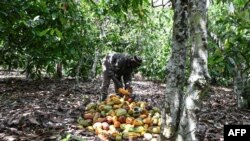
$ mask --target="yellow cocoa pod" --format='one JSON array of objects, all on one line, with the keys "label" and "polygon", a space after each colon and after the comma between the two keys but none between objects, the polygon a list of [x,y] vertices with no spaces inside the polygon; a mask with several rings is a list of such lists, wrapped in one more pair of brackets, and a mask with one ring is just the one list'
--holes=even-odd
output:
[{"label": "yellow cocoa pod", "polygon": [[154,127],[149,127],[148,130],[150,133],[159,134],[160,134],[160,127],[158,126],[152,126]]},{"label": "yellow cocoa pod", "polygon": [[115,138],[115,141],[122,141],[122,136],[121,135],[117,135]]},{"label": "yellow cocoa pod", "polygon": [[122,102],[121,103],[120,98],[116,97],[112,97],[111,100],[114,104],[121,104]]},{"label": "yellow cocoa pod", "polygon": [[113,105],[113,109],[118,109],[122,107],[122,104],[118,104],[120,105]]},{"label": "yellow cocoa pod", "polygon": [[140,133],[130,132],[124,132],[123,134],[123,138],[127,139],[130,138],[135,138],[140,137]]},{"label": "yellow cocoa pod", "polygon": [[143,124],[143,123],[142,119],[138,118],[134,120],[133,123],[134,126],[142,126]]},{"label": "yellow cocoa pod", "polygon": [[159,120],[158,118],[158,126],[161,126],[162,122],[162,121],[161,117]]},{"label": "yellow cocoa pod", "polygon": [[157,125],[158,123],[158,118],[153,118],[152,121],[153,125]]},{"label": "yellow cocoa pod", "polygon": [[93,132],[96,130],[92,127],[94,126],[89,126],[87,127],[88,131]]},{"label": "yellow cocoa pod", "polygon": [[134,118],[132,117],[127,117],[126,120],[126,124],[132,124],[134,120]]}]

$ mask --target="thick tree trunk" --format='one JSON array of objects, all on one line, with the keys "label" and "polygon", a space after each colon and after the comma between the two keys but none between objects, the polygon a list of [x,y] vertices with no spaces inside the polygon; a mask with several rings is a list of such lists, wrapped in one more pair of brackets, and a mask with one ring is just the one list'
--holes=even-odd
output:
[{"label": "thick tree trunk", "polygon": [[180,105],[182,97],[183,92],[183,88],[185,80],[185,70],[186,54],[187,42],[188,38],[187,13],[188,1],[186,0],[175,0],[173,6],[174,4],[174,13],[173,38],[173,43],[172,52],[171,56],[167,65],[167,77],[165,97],[164,110],[163,114],[162,135],[163,138],[169,138],[173,136],[177,130],[180,112]]},{"label": "thick tree trunk", "polygon": [[250,108],[249,106],[250,104],[250,100],[249,96],[250,88],[248,72],[244,72],[243,70],[245,69],[239,69],[236,64],[235,67],[235,68],[234,72],[235,70],[234,79],[234,93],[236,94],[237,98],[237,107],[241,109],[245,109]]},{"label": "thick tree trunk", "polygon": [[189,84],[187,88],[187,92],[185,93],[183,105],[179,127],[178,134],[176,140],[181,141],[195,141],[200,140],[196,136],[195,132],[197,131],[197,124],[198,120],[197,113],[201,107],[201,96],[205,91],[207,87],[207,82],[209,78],[207,63],[208,54],[207,51],[207,5],[206,0],[190,0],[189,4],[190,14],[190,34],[191,32],[190,39],[192,44],[191,53],[191,73],[188,82]]}]

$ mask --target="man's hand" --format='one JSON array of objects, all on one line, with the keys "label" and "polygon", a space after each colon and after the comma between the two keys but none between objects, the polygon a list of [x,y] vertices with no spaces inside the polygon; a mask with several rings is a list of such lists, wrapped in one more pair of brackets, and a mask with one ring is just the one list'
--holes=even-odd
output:
[{"label": "man's hand", "polygon": [[126,91],[127,89],[129,93],[132,94],[133,92],[133,88],[131,86],[131,82],[129,80],[127,83],[126,81],[125,87]]},{"label": "man's hand", "polygon": [[115,71],[109,70],[111,71],[108,71],[109,78],[110,76],[112,80],[113,80],[115,84],[118,88],[122,88],[124,86],[122,84],[116,76],[117,75],[113,72]]}]

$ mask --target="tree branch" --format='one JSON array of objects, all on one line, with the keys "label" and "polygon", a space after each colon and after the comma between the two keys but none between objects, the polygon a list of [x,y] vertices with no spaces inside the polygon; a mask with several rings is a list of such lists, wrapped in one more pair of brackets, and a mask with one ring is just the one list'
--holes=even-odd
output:
[{"label": "tree branch", "polygon": [[160,1],[160,0],[151,0],[151,5],[153,8],[160,7],[166,7],[170,5],[171,5],[172,1],[173,0],[168,0],[164,5],[164,0],[161,0],[161,1],[161,4],[157,5],[154,4],[159,3],[158,1]]},{"label": "tree branch", "polygon": [[243,10],[246,10],[250,5],[250,0],[247,2],[246,3],[243,8]]}]

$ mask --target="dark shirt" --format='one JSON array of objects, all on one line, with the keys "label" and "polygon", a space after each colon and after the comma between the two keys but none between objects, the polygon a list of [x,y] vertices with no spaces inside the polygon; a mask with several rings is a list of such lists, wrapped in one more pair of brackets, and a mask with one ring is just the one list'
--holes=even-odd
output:
[{"label": "dark shirt", "polygon": [[131,81],[132,77],[132,73],[134,68],[133,69],[131,65],[130,64],[130,56],[124,54],[118,53],[114,53],[116,54],[111,54],[106,57],[106,61],[110,63],[107,64],[111,64],[111,67],[106,67],[109,72],[109,69],[113,71],[115,75],[116,78],[120,79],[122,76],[125,84],[126,83],[130,81]]}]

